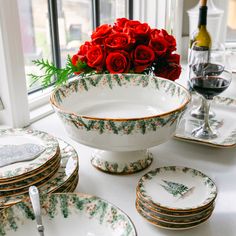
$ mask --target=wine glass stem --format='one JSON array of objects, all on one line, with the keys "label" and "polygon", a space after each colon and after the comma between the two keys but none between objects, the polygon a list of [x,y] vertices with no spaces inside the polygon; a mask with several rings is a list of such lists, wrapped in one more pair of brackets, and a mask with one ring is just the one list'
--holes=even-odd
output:
[{"label": "wine glass stem", "polygon": [[[201,102],[200,109],[199,109],[202,114],[204,114],[206,111],[207,113],[206,105],[207,107],[207,102],[205,98],[201,97]],[[209,118],[209,112],[208,114],[208,120]],[[211,109],[208,109],[208,113],[209,111]],[[205,119],[205,114],[204,116]]]},{"label": "wine glass stem", "polygon": [[211,130],[209,122],[209,114],[211,102],[212,101],[204,98],[202,99],[204,106],[205,111],[204,114],[204,121],[203,130]]}]

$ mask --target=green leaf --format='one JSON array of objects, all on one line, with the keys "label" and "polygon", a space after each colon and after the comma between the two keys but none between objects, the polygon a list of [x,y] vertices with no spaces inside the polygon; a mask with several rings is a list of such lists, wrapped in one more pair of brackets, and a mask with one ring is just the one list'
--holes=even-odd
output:
[{"label": "green leaf", "polygon": [[109,74],[106,76],[108,84],[110,88],[111,90],[113,86],[112,85],[111,75]]},{"label": "green leaf", "polygon": [[116,81],[119,86],[122,86],[120,77],[118,76],[120,75],[114,74],[113,77]]},{"label": "green leaf", "polygon": [[118,130],[114,122],[109,120],[108,123],[110,126],[114,134],[118,134]]},{"label": "green leaf", "polygon": [[144,120],[138,120],[138,123],[140,127],[142,135],[143,134],[145,134],[146,130],[146,125]]},{"label": "green leaf", "polygon": [[80,81],[86,91],[88,91],[88,87],[84,78],[81,78]]},{"label": "green leaf", "polygon": [[98,122],[99,126],[99,131],[101,135],[104,131],[105,126],[105,122],[103,120],[99,120]]}]

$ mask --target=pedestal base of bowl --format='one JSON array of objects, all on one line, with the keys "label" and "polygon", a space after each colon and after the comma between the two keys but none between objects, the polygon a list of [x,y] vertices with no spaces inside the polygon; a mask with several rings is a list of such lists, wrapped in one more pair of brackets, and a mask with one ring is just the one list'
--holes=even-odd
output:
[{"label": "pedestal base of bowl", "polygon": [[117,152],[98,150],[92,154],[92,157],[91,162],[94,167],[104,172],[106,172],[112,174],[122,174],[120,175],[131,174],[140,171],[146,168],[151,164],[153,159],[152,155],[153,154],[146,150],[137,151]]}]

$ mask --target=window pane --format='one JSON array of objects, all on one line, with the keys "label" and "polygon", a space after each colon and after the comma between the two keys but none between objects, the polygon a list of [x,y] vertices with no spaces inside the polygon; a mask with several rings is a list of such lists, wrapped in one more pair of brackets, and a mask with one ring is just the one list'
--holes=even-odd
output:
[{"label": "window pane", "polygon": [[89,40],[92,30],[92,9],[91,0],[57,0],[58,6],[58,17],[59,33],[61,53],[61,63],[64,67],[68,54],[73,55],[78,51],[79,47],[84,41]]},{"label": "window pane", "polygon": [[39,68],[33,65],[32,60],[43,58],[47,59],[51,62],[51,53],[50,36],[48,18],[48,7],[47,0],[18,0],[18,5],[20,21],[22,42],[25,64],[25,68],[27,83],[28,92],[40,88],[40,83],[35,83],[31,88],[32,81],[28,74],[32,73],[35,74],[40,74]]},{"label": "window pane", "polygon": [[236,11],[236,1],[234,0],[229,0],[228,12],[227,25],[227,31],[226,40],[230,42],[236,42]]},{"label": "window pane", "polygon": [[112,24],[117,19],[115,18],[127,17],[128,7],[128,1],[126,0],[100,0],[100,18],[101,24],[106,24],[104,23]]}]

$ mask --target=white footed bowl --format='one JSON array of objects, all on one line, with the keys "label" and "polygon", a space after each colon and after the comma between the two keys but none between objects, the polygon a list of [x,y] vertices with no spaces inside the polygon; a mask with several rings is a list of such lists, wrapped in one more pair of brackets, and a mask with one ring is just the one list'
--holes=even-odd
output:
[{"label": "white footed bowl", "polygon": [[119,174],[124,174],[131,173],[142,170],[152,163],[152,156],[146,149],[168,141],[174,135],[178,121],[190,100],[190,95],[188,91],[177,83],[161,78],[153,76],[134,74],[100,74],[77,79],[64,86],[56,89],[51,96],[51,103],[54,109],[61,119],[69,136],[80,143],[100,150],[93,155],[92,164],[96,167],[104,171]]}]

